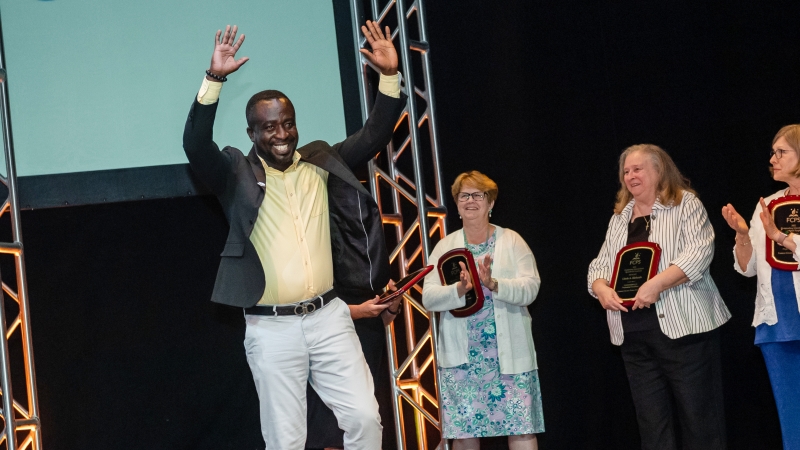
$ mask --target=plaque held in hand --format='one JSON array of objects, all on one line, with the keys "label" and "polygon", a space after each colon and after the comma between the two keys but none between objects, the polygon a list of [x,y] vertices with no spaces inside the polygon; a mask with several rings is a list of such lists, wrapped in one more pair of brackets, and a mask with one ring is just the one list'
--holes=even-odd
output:
[{"label": "plaque held in hand", "polygon": [[460,281],[461,267],[459,263],[464,263],[470,277],[470,281],[472,285],[472,289],[465,294],[466,303],[463,307],[451,310],[450,313],[456,317],[466,317],[473,314],[481,309],[484,303],[484,298],[478,274],[472,254],[465,248],[454,249],[444,254],[439,260],[437,266],[442,284],[445,285],[451,285]]},{"label": "plaque held in hand", "polygon": [[[800,234],[800,196],[793,195],[778,198],[770,202],[767,207],[778,230],[787,235],[790,233]],[[768,237],[766,237],[766,259],[770,266],[779,270],[796,271],[800,268],[797,261],[794,258],[793,253]]]},{"label": "plaque held in hand", "polygon": [[416,284],[424,278],[429,272],[433,270],[433,266],[430,265],[409,274],[396,282],[395,285],[396,290],[392,291],[388,290],[381,295],[377,304],[382,304],[393,301],[399,296],[401,296],[411,289]]},{"label": "plaque held in hand", "polygon": [[613,270],[610,286],[623,301],[622,305],[628,307],[634,304],[633,300],[641,286],[657,274],[661,252],[661,248],[657,243],[649,242],[636,242],[623,247],[617,254]]}]

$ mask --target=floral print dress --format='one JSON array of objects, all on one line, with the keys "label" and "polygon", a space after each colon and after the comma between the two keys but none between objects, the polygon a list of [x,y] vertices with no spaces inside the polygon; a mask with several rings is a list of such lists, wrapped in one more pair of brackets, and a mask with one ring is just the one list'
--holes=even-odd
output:
[{"label": "floral print dress", "polygon": [[[482,309],[467,318],[469,351],[468,362],[457,367],[439,368],[442,399],[441,403],[443,416],[445,438],[454,439],[531,434],[544,432],[544,426],[540,390],[537,370],[516,374],[501,374],[500,369],[493,303],[493,292],[481,285],[485,300]],[[496,238],[496,231],[485,243],[474,245],[464,243],[473,256],[477,265],[486,255],[493,255]]]}]

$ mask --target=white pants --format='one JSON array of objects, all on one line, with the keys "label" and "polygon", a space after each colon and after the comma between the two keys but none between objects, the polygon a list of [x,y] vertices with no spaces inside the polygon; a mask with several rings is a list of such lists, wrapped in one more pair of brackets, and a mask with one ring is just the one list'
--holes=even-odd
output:
[{"label": "white pants", "polygon": [[334,412],[339,426],[344,432],[344,445],[347,450],[376,450],[381,448],[382,429],[377,402],[374,396],[374,383],[363,354],[347,305],[338,298],[319,310],[305,316],[269,316],[245,315],[246,329],[244,345],[259,397],[262,434],[266,444],[266,450],[303,450],[306,441],[307,425],[306,387],[308,381],[326,405]]}]

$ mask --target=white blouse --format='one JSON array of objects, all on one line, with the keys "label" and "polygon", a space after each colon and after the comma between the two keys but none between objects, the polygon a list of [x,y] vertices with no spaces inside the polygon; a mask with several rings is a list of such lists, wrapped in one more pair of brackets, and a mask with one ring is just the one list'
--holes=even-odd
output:
[{"label": "white blouse", "polygon": [[[757,275],[758,285],[755,303],[755,312],[752,326],[756,327],[761,324],[774,325],[778,322],[771,282],[772,268],[766,260],[766,234],[759,216],[762,209],[760,203],[758,203],[750,223],[749,236],[753,250],[745,271],[741,270],[734,246],[734,269],[743,275],[750,277]],[[800,311],[800,277],[800,271],[793,271],[793,282],[798,303],[798,310]],[[797,246],[794,255],[795,260],[800,261],[800,236],[794,235],[793,239]],[[785,190],[781,190],[764,199],[767,205],[773,200],[784,195]]]},{"label": "white blouse", "polygon": [[[492,276],[498,280],[498,291],[493,298],[500,371],[504,374],[514,374],[527,372],[538,369],[531,329],[531,318],[527,308],[537,296],[540,285],[540,279],[533,254],[521,236],[516,232],[496,226],[496,237]],[[441,312],[439,333],[437,337],[438,363],[439,367],[454,367],[468,362],[468,342],[467,317],[457,318],[447,311],[465,306],[465,297],[458,297],[456,284],[442,286],[438,272],[434,270],[425,277],[422,301],[427,310]],[[441,255],[453,249],[464,247],[463,230],[457,230],[438,242],[429,258],[430,264],[436,265]]]},{"label": "white blouse", "polygon": [[[649,241],[658,243],[662,250],[658,268],[659,274],[673,264],[680,268],[690,281],[661,292],[659,300],[655,304],[660,328],[664,334],[673,339],[712,330],[726,322],[731,316],[709,274],[709,268],[714,252],[714,232],[706,211],[700,201],[694,194],[684,191],[682,201],[677,205],[664,205],[656,201],[652,208]],[[589,293],[596,298],[591,285],[597,279],[610,280],[617,252],[626,244],[634,201],[630,200],[620,214],[614,214],[610,221],[605,240],[597,257],[590,263],[587,279]],[[620,346],[625,339],[619,311],[606,311],[612,343]]]}]

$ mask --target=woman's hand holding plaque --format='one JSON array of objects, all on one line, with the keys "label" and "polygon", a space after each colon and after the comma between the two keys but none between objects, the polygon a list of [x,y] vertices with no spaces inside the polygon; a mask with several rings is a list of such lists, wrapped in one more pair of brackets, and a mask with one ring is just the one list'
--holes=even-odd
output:
[{"label": "woman's hand holding plaque", "polygon": [[457,292],[459,297],[465,296],[468,292],[472,290],[473,286],[471,281],[471,277],[466,266],[464,262],[459,261],[458,263],[461,269],[459,276],[459,281],[457,285]]},{"label": "woman's hand holding plaque", "polygon": [[628,310],[622,305],[622,301],[614,290],[608,285],[606,280],[602,279],[598,279],[593,283],[592,288],[603,308],[610,311],[618,311],[627,312]]},{"label": "woman's hand holding plaque", "polygon": [[645,308],[650,308],[650,306],[659,300],[662,289],[658,288],[652,278],[641,285],[637,292],[637,293],[633,300],[632,310]]},{"label": "woman's hand holding plaque", "polygon": [[[622,248],[618,253],[615,262],[610,286],[622,301],[623,306],[637,308],[647,307],[658,300],[661,291],[651,284],[647,286],[647,282],[657,274],[661,252],[661,248],[657,243],[649,242],[636,242]],[[639,293],[643,287],[643,293]]]},{"label": "woman's hand holding plaque", "polygon": [[447,285],[457,284],[456,288],[458,296],[465,298],[465,306],[449,311],[454,317],[466,317],[476,312],[482,308],[484,303],[484,298],[482,288],[478,283],[480,282],[479,275],[472,254],[464,248],[457,248],[446,253],[439,259],[437,266],[442,284]]},{"label": "woman's hand holding plaque", "polygon": [[800,234],[800,196],[790,195],[775,199],[766,205],[763,199],[760,199],[761,209],[760,218],[762,222],[766,236],[766,260],[772,267],[780,270],[795,271],[799,269],[798,263],[794,258],[795,243],[788,239],[788,234]]}]

